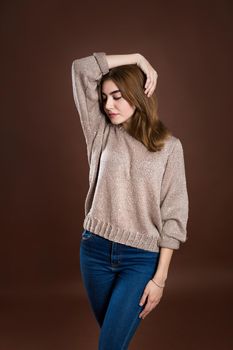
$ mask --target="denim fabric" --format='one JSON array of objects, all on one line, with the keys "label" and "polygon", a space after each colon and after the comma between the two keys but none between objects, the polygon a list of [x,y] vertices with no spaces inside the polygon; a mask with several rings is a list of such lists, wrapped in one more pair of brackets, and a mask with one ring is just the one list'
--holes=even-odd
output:
[{"label": "denim fabric", "polygon": [[139,315],[146,303],[142,306],[138,306],[145,287],[148,282],[155,274],[158,264],[160,252],[152,252],[111,241],[84,229],[81,239],[80,246],[80,267],[82,279],[92,311],[100,327],[100,332],[98,350],[127,350],[129,343],[142,320]]}]

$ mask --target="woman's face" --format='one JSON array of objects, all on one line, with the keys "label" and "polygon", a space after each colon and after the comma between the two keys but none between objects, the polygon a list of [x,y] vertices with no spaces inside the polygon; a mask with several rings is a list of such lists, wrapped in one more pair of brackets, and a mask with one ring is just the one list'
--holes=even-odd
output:
[{"label": "woman's face", "polygon": [[110,120],[113,124],[120,124],[125,122],[133,115],[136,108],[135,106],[132,106],[123,98],[121,93],[119,89],[115,83],[111,80],[105,80],[102,86],[102,93],[103,105],[104,109]]}]

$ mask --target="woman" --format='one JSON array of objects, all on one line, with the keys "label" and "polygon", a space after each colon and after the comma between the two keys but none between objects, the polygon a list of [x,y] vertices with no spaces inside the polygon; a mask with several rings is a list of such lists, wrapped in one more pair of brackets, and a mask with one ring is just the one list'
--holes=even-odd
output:
[{"label": "woman", "polygon": [[85,216],[80,247],[80,264],[82,277],[91,307],[100,327],[99,350],[123,350],[127,348],[140,323],[158,304],[162,297],[169,266],[174,249],[178,249],[181,242],[187,241],[188,200],[183,149],[180,139],[172,135],[158,117],[156,96],[154,92],[157,81],[157,73],[141,54],[115,55],[107,55],[103,52],[96,52],[90,56],[74,60],[72,64],[72,83],[74,100],[78,111],[87,146],[87,153],[90,170],[89,175],[89,188],[85,203]]}]

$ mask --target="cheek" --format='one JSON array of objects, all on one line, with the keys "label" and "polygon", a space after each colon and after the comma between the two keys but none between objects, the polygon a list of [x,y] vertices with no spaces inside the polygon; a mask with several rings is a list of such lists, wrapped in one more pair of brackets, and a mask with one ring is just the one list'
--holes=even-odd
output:
[{"label": "cheek", "polygon": [[131,112],[132,111],[132,107],[130,105],[127,101],[121,101],[120,105],[119,106],[120,108],[126,112]]},{"label": "cheek", "polygon": [[129,116],[131,116],[134,112],[134,107],[130,105],[127,105],[126,109],[127,107],[126,111]]}]

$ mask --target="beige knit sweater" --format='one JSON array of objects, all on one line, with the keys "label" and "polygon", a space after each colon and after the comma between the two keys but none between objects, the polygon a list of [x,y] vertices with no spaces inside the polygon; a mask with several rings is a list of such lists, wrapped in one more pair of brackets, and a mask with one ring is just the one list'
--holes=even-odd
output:
[{"label": "beige knit sweater", "polygon": [[85,218],[83,224],[84,229],[88,230],[109,240],[150,251],[158,252],[162,246],[177,250],[181,242],[185,242],[187,238],[187,225],[189,205],[186,181],[183,149],[180,139],[172,135],[167,140],[163,149],[159,152],[151,152],[140,142],[127,133],[121,126],[112,124],[104,114],[100,111],[98,98],[97,85],[103,75],[109,71],[107,60],[104,52],[98,52],[84,58],[76,59],[72,62],[72,85],[74,101],[78,111],[83,132],[86,140],[89,169],[89,188],[85,203]]}]

